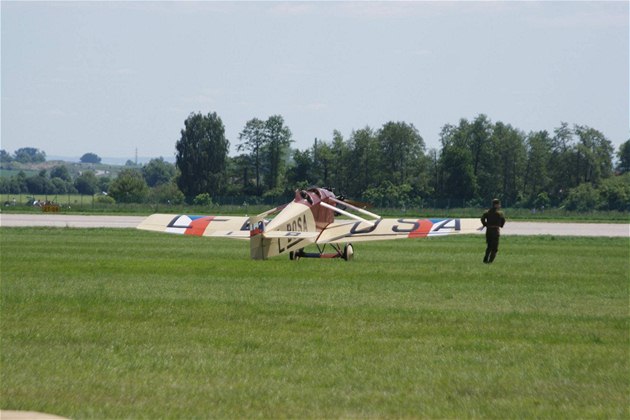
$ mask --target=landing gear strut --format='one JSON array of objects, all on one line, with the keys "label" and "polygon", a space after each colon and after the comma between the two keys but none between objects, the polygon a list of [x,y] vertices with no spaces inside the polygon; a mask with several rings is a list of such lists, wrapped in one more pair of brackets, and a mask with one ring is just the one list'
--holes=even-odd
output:
[{"label": "landing gear strut", "polygon": [[341,258],[347,261],[352,260],[354,255],[354,250],[352,244],[346,244],[342,249],[340,245],[336,244],[331,244],[331,246],[335,252],[329,253],[324,253],[325,246],[321,247],[317,244],[318,252],[314,253],[309,253],[305,252],[303,248],[296,251],[289,252],[289,260],[298,260],[301,258]]}]

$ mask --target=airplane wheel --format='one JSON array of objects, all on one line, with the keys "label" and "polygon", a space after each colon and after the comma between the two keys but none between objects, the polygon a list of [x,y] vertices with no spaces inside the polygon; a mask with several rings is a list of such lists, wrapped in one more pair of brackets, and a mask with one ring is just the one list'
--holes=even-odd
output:
[{"label": "airplane wheel", "polygon": [[292,260],[299,260],[300,256],[300,252],[299,251],[295,252],[294,251],[290,251],[289,254],[289,259]]},{"label": "airplane wheel", "polygon": [[353,259],[354,252],[352,244],[346,244],[344,248],[343,256],[344,260],[349,261]]}]

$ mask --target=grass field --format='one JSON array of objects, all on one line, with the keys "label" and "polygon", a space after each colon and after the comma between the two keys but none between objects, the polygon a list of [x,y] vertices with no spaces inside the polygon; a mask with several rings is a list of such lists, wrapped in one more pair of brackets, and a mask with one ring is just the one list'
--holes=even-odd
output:
[{"label": "grass field", "polygon": [[355,261],[274,259],[266,261],[249,261],[247,242],[164,235],[130,230],[98,230],[1,228],[1,361],[0,408],[48,412],[72,418],[398,418],[419,417],[442,418],[629,418],[630,372],[629,274],[630,246],[627,238],[504,237],[495,264],[482,265],[483,236],[468,236],[357,244]]}]

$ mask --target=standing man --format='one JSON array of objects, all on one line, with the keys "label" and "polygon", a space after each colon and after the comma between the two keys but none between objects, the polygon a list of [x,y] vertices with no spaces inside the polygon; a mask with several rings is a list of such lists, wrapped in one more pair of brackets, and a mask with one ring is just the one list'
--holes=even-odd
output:
[{"label": "standing man", "polygon": [[500,229],[505,225],[505,218],[503,214],[500,210],[501,205],[499,199],[494,198],[492,202],[492,207],[481,216],[481,221],[486,230],[486,240],[487,246],[483,262],[486,263],[492,263],[494,260],[498,251],[500,233]]}]

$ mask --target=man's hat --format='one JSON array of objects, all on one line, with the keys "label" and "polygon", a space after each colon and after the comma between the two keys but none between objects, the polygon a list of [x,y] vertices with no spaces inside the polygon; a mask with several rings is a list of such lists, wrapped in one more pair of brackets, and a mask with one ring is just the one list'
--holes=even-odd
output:
[{"label": "man's hat", "polygon": [[492,200],[492,203],[493,205],[500,204],[500,200],[497,198],[496,198]]}]

